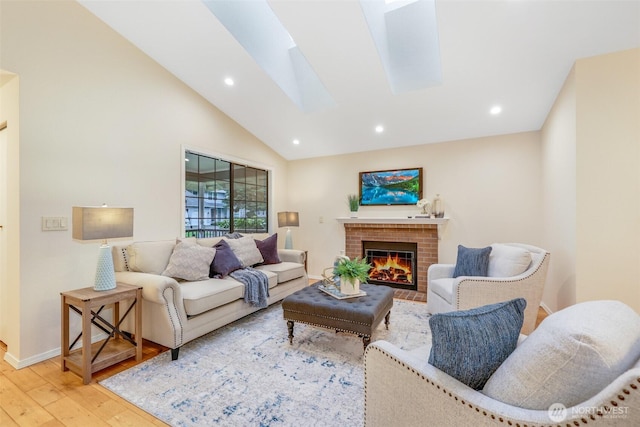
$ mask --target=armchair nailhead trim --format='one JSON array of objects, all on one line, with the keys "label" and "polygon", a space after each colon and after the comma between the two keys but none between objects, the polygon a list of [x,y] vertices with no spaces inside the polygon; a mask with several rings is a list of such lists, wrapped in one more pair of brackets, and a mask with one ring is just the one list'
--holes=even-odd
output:
[{"label": "armchair nailhead trim", "polygon": [[[430,380],[427,380],[424,375],[385,351],[375,346],[368,346],[365,352],[365,356],[368,351],[377,351],[403,367],[405,367],[410,371],[432,386],[436,386],[438,390],[442,389],[444,393],[453,398],[457,402],[476,410],[480,414],[480,408],[470,403],[467,404],[464,399],[459,399],[456,395]],[[580,426],[579,420],[573,420],[573,422],[565,424],[565,427]],[[496,420],[495,414],[489,414],[484,410],[482,410],[482,416],[490,416],[491,420]],[[638,385],[632,383],[628,386],[635,391],[638,391]],[[365,368],[365,396],[367,387],[367,372]],[[584,424],[589,424],[589,420],[581,417],[580,421]],[[626,400],[620,393],[616,398],[621,401]],[[629,395],[630,391],[623,387],[622,393]],[[610,412],[610,408],[607,406],[602,407],[606,413]],[[597,414],[601,419],[604,415],[602,411],[598,411]],[[499,417],[498,419],[501,423],[505,423],[505,418]],[[535,427],[536,425],[523,424],[523,427]],[[610,403],[614,406],[618,406],[617,402],[612,400]],[[507,424],[511,426],[514,423],[510,420],[506,420]],[[593,415],[589,415],[591,420],[596,421],[596,419]],[[640,383],[640,377],[638,377],[635,382]],[[365,400],[365,414],[367,409]],[[519,427],[519,423],[514,424]],[[558,423],[557,427],[562,427]],[[546,425],[539,425],[538,426],[543,427]],[[366,416],[365,421],[366,424]]]}]

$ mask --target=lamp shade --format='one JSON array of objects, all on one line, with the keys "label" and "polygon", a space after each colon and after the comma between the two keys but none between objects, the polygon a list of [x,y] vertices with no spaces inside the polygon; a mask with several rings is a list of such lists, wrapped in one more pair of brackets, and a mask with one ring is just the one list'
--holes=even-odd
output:
[{"label": "lamp shade", "polygon": [[73,207],[72,218],[72,238],[78,240],[90,240],[131,237],[133,236],[133,208],[92,207]]},{"label": "lamp shade", "polygon": [[299,217],[298,212],[278,212],[278,227],[284,227],[299,226]]}]

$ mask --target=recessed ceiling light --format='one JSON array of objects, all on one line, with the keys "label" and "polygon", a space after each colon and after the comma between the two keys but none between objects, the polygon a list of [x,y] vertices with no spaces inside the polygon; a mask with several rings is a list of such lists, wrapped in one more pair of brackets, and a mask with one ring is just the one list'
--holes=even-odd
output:
[{"label": "recessed ceiling light", "polygon": [[294,139],[293,142],[294,145],[299,145],[300,143],[301,142],[297,139]]},{"label": "recessed ceiling light", "polygon": [[232,78],[228,77],[224,79],[224,83],[228,86],[233,86],[234,84],[234,80]]},{"label": "recessed ceiling light", "polygon": [[384,131],[384,127],[381,125],[377,125],[375,128],[375,132],[378,133],[382,133]]},{"label": "recessed ceiling light", "polygon": [[502,111],[502,107],[498,105],[494,106],[490,109],[490,114],[495,115],[497,115],[501,113]]}]

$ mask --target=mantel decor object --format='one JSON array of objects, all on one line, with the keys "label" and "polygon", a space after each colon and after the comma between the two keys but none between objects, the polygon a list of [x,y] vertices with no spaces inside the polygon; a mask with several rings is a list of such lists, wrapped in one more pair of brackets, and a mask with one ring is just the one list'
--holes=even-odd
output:
[{"label": "mantel decor object", "polygon": [[349,206],[350,214],[351,217],[357,217],[357,213],[359,208],[359,199],[358,195],[354,194],[349,194],[347,197]]},{"label": "mantel decor object", "polygon": [[99,291],[111,290],[116,288],[116,284],[113,260],[110,247],[107,243],[107,239],[114,238],[128,238],[133,236],[133,208],[114,208],[104,205],[100,207],[72,207],[72,239],[81,241],[98,240],[103,240],[99,254],[94,286],[94,290]]}]

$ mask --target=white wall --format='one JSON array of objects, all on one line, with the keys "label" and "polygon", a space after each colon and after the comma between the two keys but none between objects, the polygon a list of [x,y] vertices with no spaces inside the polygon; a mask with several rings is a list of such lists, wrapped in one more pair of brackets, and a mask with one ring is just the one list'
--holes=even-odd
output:
[{"label": "white wall", "polygon": [[576,275],[577,287],[576,298],[578,302],[615,297],[626,303],[640,313],[640,91],[640,48],[576,61],[577,171],[577,256]]},{"label": "white wall", "polygon": [[624,302],[640,313],[640,178],[640,55],[640,48],[578,60],[566,80],[543,127],[542,134],[543,156],[543,203],[545,207],[545,237],[555,261],[551,266],[543,300],[553,311],[578,302],[601,299],[616,299]]},{"label": "white wall", "polygon": [[543,197],[544,239],[553,261],[549,267],[548,277],[542,300],[552,312],[575,303],[576,281],[575,273],[576,231],[576,119],[575,96],[575,77],[573,69],[566,80],[542,129],[543,186]]},{"label": "white wall", "polygon": [[15,365],[26,365],[57,353],[60,345],[60,291],[92,285],[98,254],[98,244],[73,242],[70,230],[61,232],[42,232],[41,216],[64,216],[71,219],[71,206],[108,204],[134,207],[134,240],[175,238],[181,234],[181,183],[182,145],[270,166],[273,170],[273,212],[285,209],[283,197],[287,180],[286,161],[190,89],[75,2],[58,1],[53,2],[1,2],[1,68],[18,74],[20,79],[20,260],[20,282],[11,284],[19,299],[10,301],[19,309],[19,318],[9,320],[11,324],[20,325],[18,337],[8,339],[7,359]]},{"label": "white wall", "polygon": [[20,288],[14,284],[20,284],[19,264],[20,260],[20,249],[19,184],[19,77],[14,74],[4,72],[0,69],[0,123],[7,121],[7,126],[0,134],[0,223],[3,227],[0,231],[0,340],[6,343],[18,337],[22,326],[16,322],[10,325],[8,319],[19,319],[20,311],[19,306],[11,303],[19,298]]},{"label": "white wall", "polygon": [[[348,216],[347,193],[358,193],[358,172],[411,167],[424,167],[425,196],[431,200],[439,192],[445,203],[445,215],[451,218],[442,231],[439,249],[441,262],[455,263],[458,244],[477,247],[497,242],[523,242],[542,246],[541,171],[540,133],[536,132],[525,133],[377,151],[289,162],[289,209],[300,211],[300,227],[294,230],[294,246],[309,250],[309,273],[318,277],[324,268],[330,266],[334,257],[344,248],[344,228],[335,219],[341,216]],[[419,210],[415,206],[397,207],[360,207],[359,216],[403,216],[416,214]]]}]

